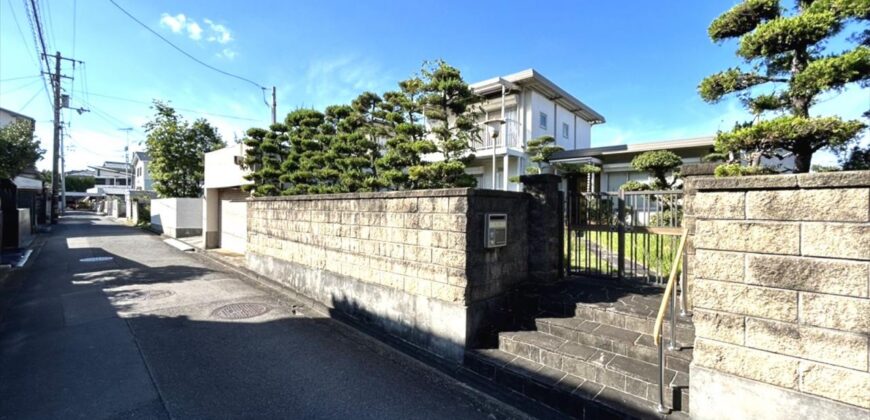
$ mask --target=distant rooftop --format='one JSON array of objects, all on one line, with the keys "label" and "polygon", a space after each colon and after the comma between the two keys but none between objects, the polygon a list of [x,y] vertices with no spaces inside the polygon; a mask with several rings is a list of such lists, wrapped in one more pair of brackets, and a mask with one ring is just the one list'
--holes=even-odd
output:
[{"label": "distant rooftop", "polygon": [[567,150],[554,153],[549,160],[552,162],[569,162],[584,158],[600,157],[610,155],[637,153],[656,150],[677,150],[698,148],[700,149],[713,147],[716,138],[712,136],[695,138],[657,141],[640,143]]},{"label": "distant rooftop", "polygon": [[26,115],[17,112],[4,108],[0,107],[0,112],[6,113],[16,118],[21,119],[25,119],[31,121],[32,123],[35,122],[35,119]]},{"label": "distant rooftop", "polygon": [[501,81],[506,81],[510,83],[535,89],[549,99],[557,103],[590,123],[604,123],[606,118],[555,84],[532,68],[501,77],[497,77],[471,84],[471,88],[477,95],[485,95],[499,92],[501,88]]}]

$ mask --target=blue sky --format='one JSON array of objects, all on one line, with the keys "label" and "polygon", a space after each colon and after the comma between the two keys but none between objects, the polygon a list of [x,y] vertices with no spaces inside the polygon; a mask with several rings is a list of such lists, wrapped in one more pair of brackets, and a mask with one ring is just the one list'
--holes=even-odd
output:
[{"label": "blue sky", "polygon": [[[560,1],[541,3],[516,3],[489,1],[365,1],[318,2],[213,1],[185,2],[116,0],[122,7],[185,50],[209,64],[267,86],[277,86],[280,117],[296,107],[345,103],[366,89],[381,93],[418,70],[423,60],[442,58],[460,69],[469,83],[533,67],[605,116],[608,123],[593,128],[592,146],[683,138],[710,135],[747,117],[735,99],[710,106],[699,99],[696,88],[702,77],[738,64],[733,43],[713,44],[705,33],[711,20],[735,4],[737,0],[717,1],[676,0],[663,2]],[[64,82],[73,106],[93,109],[82,115],[66,110],[64,119],[70,123],[66,169],[76,169],[105,160],[122,160],[126,134],[118,128],[130,127],[131,150],[145,137],[142,126],[152,115],[148,105],[152,98],[168,100],[187,118],[205,117],[217,126],[228,143],[250,126],[266,126],[271,116],[260,91],[250,84],[218,74],[189,60],[120,12],[107,0],[41,0],[49,48],[87,63],[74,69],[66,64],[64,73],[76,76],[74,82]],[[34,42],[23,4],[18,0],[0,0],[0,106],[35,117],[44,148],[51,149],[51,107],[39,81]],[[825,98],[813,112],[855,118],[870,107],[869,90],[854,88]],[[816,162],[833,163],[832,155],[821,155]],[[51,167],[46,158],[38,166]]]}]

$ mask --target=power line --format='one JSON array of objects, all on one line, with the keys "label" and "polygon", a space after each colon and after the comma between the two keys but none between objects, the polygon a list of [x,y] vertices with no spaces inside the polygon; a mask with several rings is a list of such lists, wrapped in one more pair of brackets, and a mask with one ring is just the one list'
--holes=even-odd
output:
[{"label": "power line", "polygon": [[40,78],[43,76],[39,75],[31,75],[29,76],[25,76],[15,77],[4,79],[0,79],[0,82],[8,82],[12,81],[28,79],[36,78]]},{"label": "power line", "polygon": [[31,98],[27,100],[23,106],[19,110],[23,112],[28,105],[35,99],[44,88],[44,86],[41,86]]},{"label": "power line", "polygon": [[214,71],[233,78],[244,81],[257,87],[265,91],[266,87],[247,78],[224,71],[208,64],[195,57],[184,50],[177,46],[131,14],[113,0],[109,0],[110,2],[128,17],[153,34],[162,40],[176,50],[199,64]]},{"label": "power line", "polygon": [[[223,118],[247,121],[259,122],[262,120],[252,118],[240,117],[232,115],[215,113],[185,108],[182,108],[173,106],[173,108],[179,111],[182,111],[211,116]],[[98,97],[146,105],[151,105],[154,103],[145,101],[109,95],[94,93],[89,94]]]},{"label": "power line", "polygon": [[[46,74],[51,68],[45,51],[44,41],[37,29],[39,23],[34,23],[34,20],[37,19],[37,12],[35,8],[31,11],[35,0],[23,0],[25,10],[31,30],[31,34],[34,42],[34,47],[36,51],[36,60],[39,68],[42,74]],[[45,77],[43,79],[43,87],[49,104],[52,104],[52,100]],[[40,50],[40,45],[44,48]]]},{"label": "power line", "polygon": [[[27,40],[21,28],[19,23],[13,6],[11,0],[7,0],[7,4],[8,4],[15,24],[19,34],[23,42],[22,45],[27,44]],[[40,61],[39,63],[38,55],[35,57],[32,55],[30,50],[26,50],[28,51],[28,55],[31,59],[36,60],[36,64],[41,68]]]},{"label": "power line", "polygon": [[39,80],[32,80],[30,81],[10,90],[5,90],[3,93],[8,94],[19,91],[31,86],[37,82],[39,82]]}]

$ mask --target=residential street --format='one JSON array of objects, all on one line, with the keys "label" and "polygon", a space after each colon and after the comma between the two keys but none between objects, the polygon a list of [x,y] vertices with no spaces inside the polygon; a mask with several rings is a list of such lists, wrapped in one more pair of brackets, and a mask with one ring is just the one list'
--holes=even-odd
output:
[{"label": "residential street", "polygon": [[87,418],[358,418],[397,419],[420,418],[444,419],[505,417],[480,397],[359,334],[284,297],[259,288],[238,277],[164,244],[160,237],[87,213],[73,213],[36,241],[42,242],[26,268],[13,273],[6,281],[21,283],[4,308],[0,335],[0,418]]}]

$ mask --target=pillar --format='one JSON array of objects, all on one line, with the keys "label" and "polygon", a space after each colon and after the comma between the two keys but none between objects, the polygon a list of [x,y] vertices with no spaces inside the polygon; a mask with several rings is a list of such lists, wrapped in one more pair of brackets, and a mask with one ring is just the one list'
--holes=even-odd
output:
[{"label": "pillar", "polygon": [[529,255],[528,268],[531,281],[545,283],[553,282],[562,277],[563,265],[564,226],[563,221],[563,194],[559,189],[561,177],[550,174],[524,175],[519,178],[524,185],[526,193],[530,194],[528,237],[529,245]]}]

